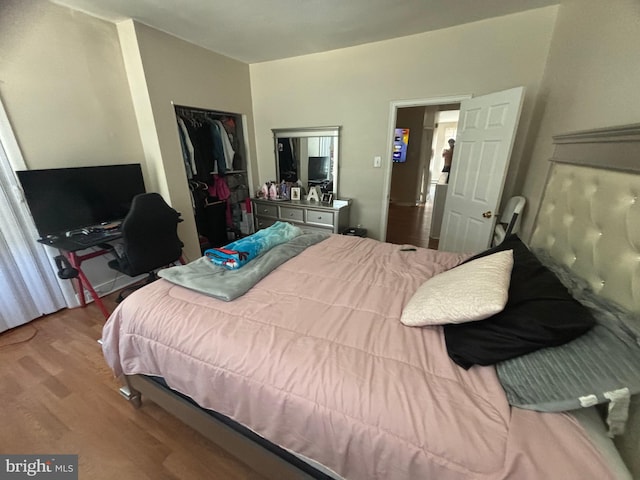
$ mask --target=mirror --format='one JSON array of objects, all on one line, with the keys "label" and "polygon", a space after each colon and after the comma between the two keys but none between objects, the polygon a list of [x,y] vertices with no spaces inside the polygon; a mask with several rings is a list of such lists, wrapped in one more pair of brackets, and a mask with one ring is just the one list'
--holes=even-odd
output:
[{"label": "mirror", "polygon": [[338,198],[338,159],[340,126],[336,127],[326,127],[279,129],[273,129],[275,148],[276,174],[278,182],[284,181],[294,183],[298,182],[307,193],[312,186],[319,186],[323,193],[332,193],[334,198]]}]

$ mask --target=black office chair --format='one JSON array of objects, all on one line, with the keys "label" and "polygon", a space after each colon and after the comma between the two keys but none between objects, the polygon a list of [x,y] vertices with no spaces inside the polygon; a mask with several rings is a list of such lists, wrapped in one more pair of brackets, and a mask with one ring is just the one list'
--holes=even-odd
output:
[{"label": "black office chair", "polygon": [[155,271],[181,260],[183,244],[177,234],[177,224],[181,222],[180,213],[170,207],[158,193],[145,193],[134,197],[131,208],[121,225],[123,244],[123,250],[119,253],[114,247],[108,247],[117,258],[108,262],[108,267],[132,277],[148,273],[146,283],[122,290],[117,299],[118,304],[124,299],[125,295],[138,288],[154,281],[158,278]]}]

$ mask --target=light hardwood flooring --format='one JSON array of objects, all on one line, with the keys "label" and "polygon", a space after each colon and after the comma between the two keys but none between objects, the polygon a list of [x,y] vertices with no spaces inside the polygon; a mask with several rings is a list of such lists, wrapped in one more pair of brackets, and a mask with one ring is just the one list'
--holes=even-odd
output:
[{"label": "light hardwood flooring", "polygon": [[[259,480],[263,477],[151,402],[143,402],[142,408],[135,410],[118,392],[119,385],[104,360],[98,343],[105,320],[96,307],[90,304],[87,308],[67,309],[41,318],[0,335],[0,451],[4,454],[79,454],[79,478],[95,480],[224,479],[242,479]],[[115,294],[103,299],[110,312],[115,306]]]}]

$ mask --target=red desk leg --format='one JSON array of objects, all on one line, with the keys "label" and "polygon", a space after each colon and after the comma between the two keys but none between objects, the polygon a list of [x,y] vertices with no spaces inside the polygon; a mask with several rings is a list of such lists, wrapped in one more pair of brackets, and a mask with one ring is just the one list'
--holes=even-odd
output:
[{"label": "red desk leg", "polygon": [[67,256],[71,264],[78,272],[77,283],[81,306],[86,307],[86,301],[84,291],[85,287],[89,291],[95,303],[101,311],[105,318],[109,317],[109,313],[98,295],[84,273],[81,268],[81,263],[85,260],[99,256],[108,252],[105,250],[101,250],[78,256],[75,252],[68,252]]}]

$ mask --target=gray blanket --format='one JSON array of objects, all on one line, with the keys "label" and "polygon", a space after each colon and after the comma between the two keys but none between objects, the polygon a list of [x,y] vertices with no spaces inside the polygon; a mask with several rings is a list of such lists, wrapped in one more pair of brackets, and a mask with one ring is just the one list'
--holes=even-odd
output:
[{"label": "gray blanket", "polygon": [[498,376],[511,405],[526,409],[550,412],[556,412],[576,409],[610,401],[612,395],[625,389],[628,395],[640,394],[640,316],[628,311],[594,293],[589,287],[586,281],[576,276],[566,267],[553,260],[548,253],[536,249],[535,254],[541,262],[554,272],[575,298],[589,309],[598,323],[593,329],[576,339],[561,346],[546,348],[496,364]]},{"label": "gray blanket", "polygon": [[223,267],[215,265],[206,257],[202,257],[186,265],[173,267],[159,271],[159,276],[173,283],[224,301],[231,301],[243,295],[254,285],[280,265],[297,255],[310,246],[327,238],[328,234],[318,233],[304,233],[290,241],[272,248],[237,270],[229,270]]}]

